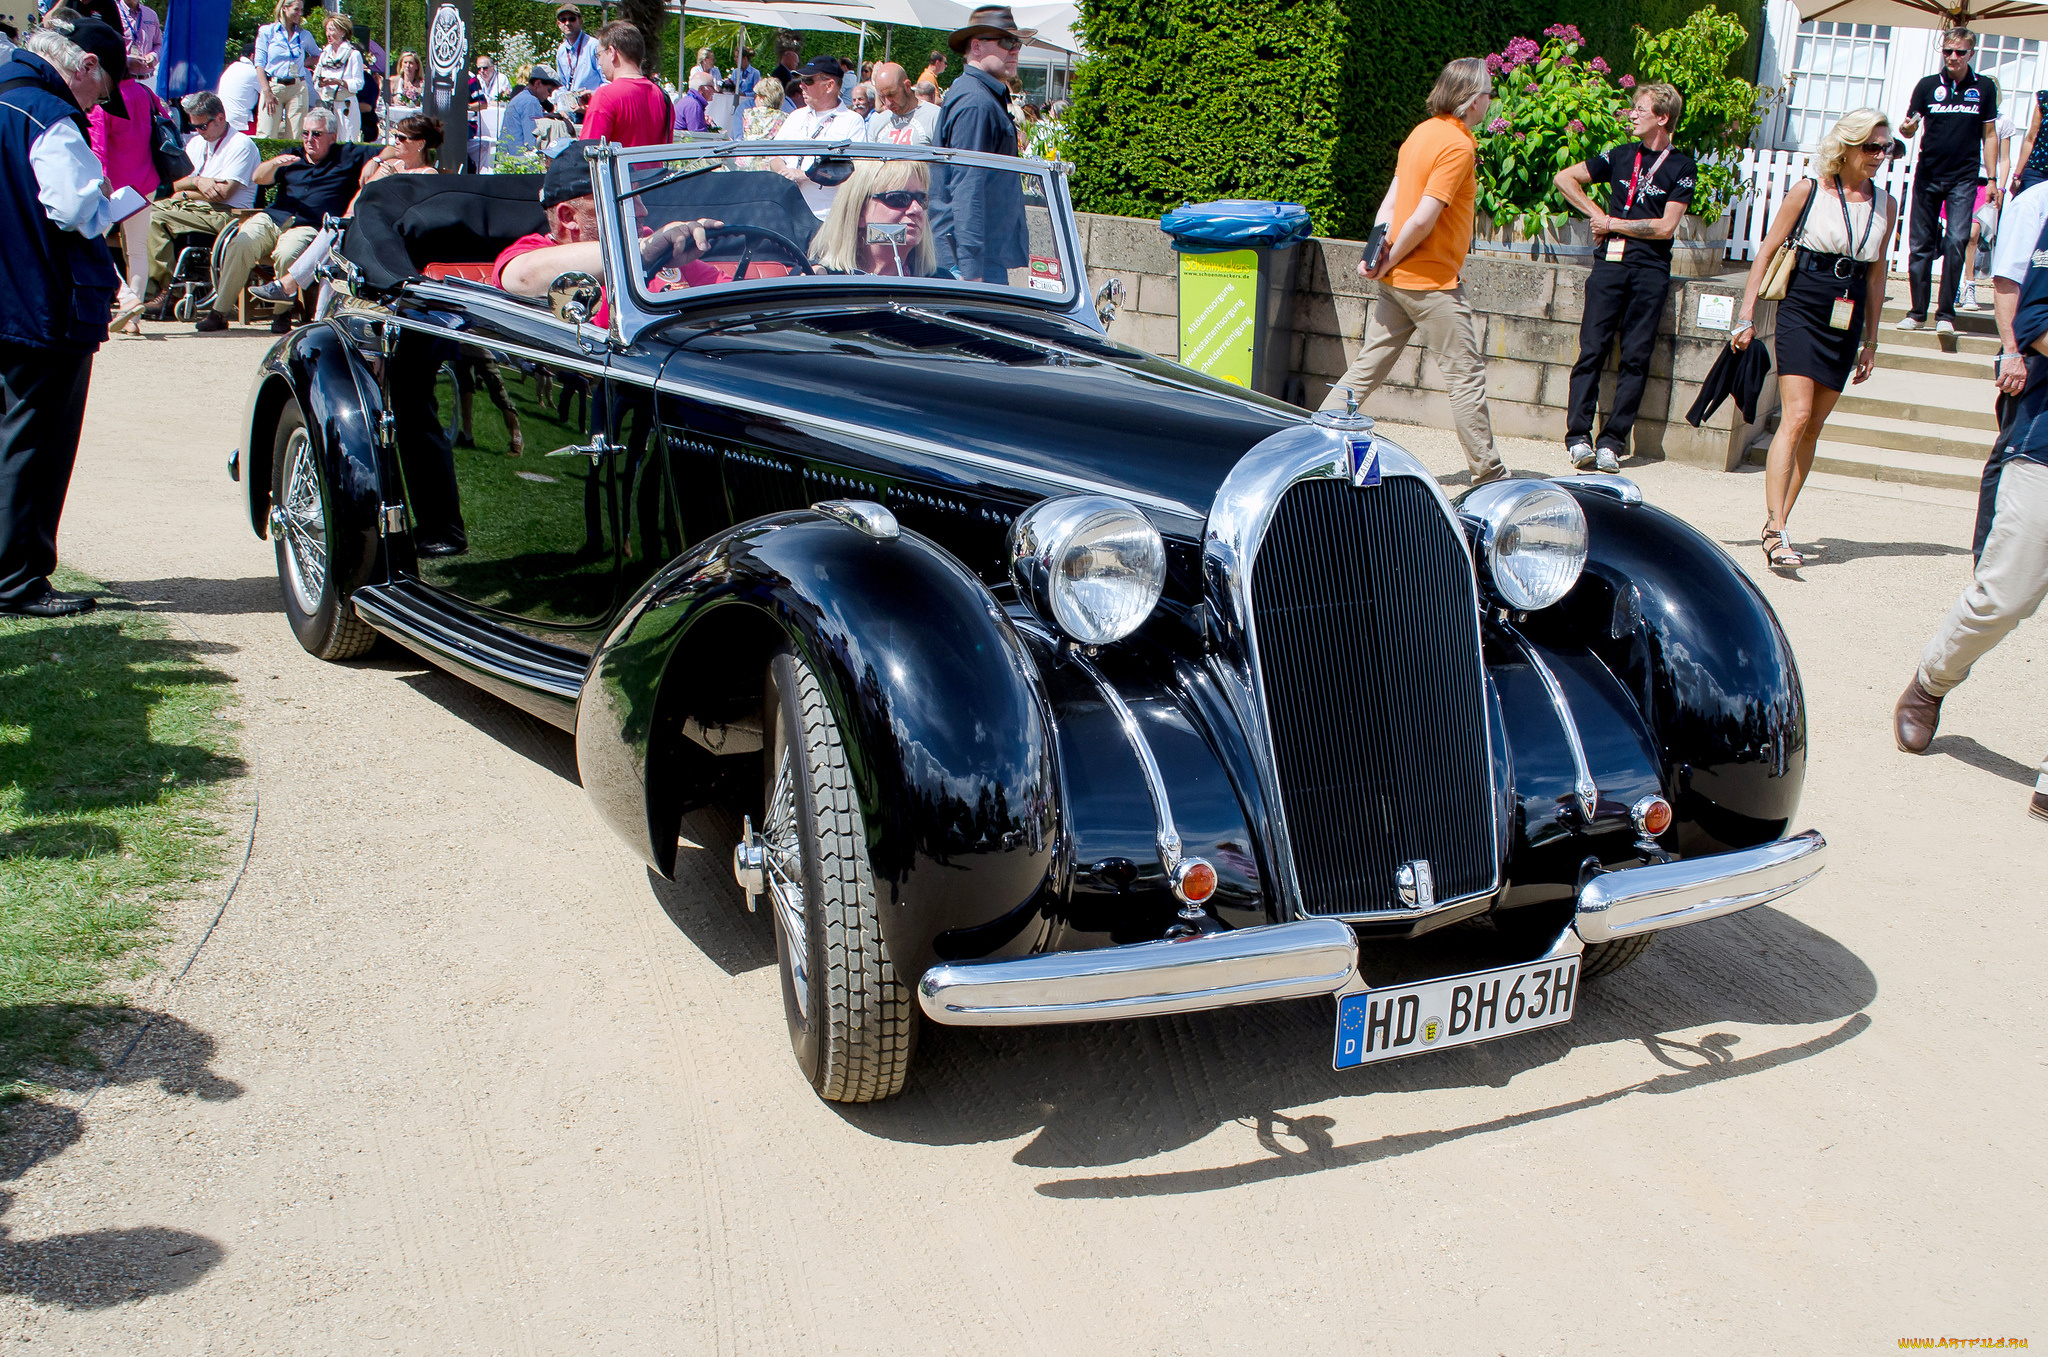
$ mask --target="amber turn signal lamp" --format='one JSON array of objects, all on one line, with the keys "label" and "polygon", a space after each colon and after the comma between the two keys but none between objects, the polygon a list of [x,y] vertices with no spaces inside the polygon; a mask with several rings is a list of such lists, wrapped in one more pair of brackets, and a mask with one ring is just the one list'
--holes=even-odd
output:
[{"label": "amber turn signal lamp", "polygon": [[1199,905],[1212,896],[1218,884],[1216,870],[1202,859],[1189,859],[1182,862],[1172,874],[1171,883],[1175,895],[1184,902]]},{"label": "amber turn signal lamp", "polygon": [[1658,837],[1669,828],[1673,818],[1673,812],[1669,803],[1659,795],[1642,798],[1632,809],[1632,815],[1640,832],[1652,838]]}]

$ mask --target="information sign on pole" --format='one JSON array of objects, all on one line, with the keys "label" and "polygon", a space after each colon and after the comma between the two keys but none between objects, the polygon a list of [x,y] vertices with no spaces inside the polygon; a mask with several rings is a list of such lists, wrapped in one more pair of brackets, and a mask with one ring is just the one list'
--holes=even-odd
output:
[{"label": "information sign on pole", "polygon": [[1249,387],[1252,380],[1257,317],[1258,263],[1256,252],[1248,249],[1207,254],[1181,254],[1179,289],[1179,359],[1185,366],[1240,386]]}]

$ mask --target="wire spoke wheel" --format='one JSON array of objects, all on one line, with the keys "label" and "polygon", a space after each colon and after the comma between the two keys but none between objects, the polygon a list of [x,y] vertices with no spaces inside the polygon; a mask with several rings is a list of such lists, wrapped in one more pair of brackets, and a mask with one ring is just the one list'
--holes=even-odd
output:
[{"label": "wire spoke wheel", "polygon": [[301,610],[310,614],[319,608],[326,585],[328,570],[328,552],[324,510],[321,499],[316,462],[309,433],[303,428],[294,431],[287,446],[287,471],[285,493],[282,502],[284,545],[289,564],[288,579]]},{"label": "wire spoke wheel", "polygon": [[794,996],[804,1019],[809,1020],[810,1008],[809,929],[807,919],[795,789],[795,749],[785,745],[778,769],[762,837],[766,849],[769,891],[773,899],[775,919],[787,948],[794,979]]}]

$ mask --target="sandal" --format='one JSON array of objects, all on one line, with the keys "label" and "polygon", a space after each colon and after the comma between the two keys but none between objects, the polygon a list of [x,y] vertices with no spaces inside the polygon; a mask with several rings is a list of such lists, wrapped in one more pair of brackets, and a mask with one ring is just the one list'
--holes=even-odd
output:
[{"label": "sandal", "polygon": [[1773,569],[1796,569],[1804,565],[1804,557],[1787,543],[1781,530],[1770,528],[1767,521],[1762,531],[1761,546],[1769,567]]}]

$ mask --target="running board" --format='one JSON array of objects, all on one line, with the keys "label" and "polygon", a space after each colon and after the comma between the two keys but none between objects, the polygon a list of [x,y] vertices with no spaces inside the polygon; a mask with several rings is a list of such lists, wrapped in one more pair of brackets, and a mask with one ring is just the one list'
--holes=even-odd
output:
[{"label": "running board", "polygon": [[419,589],[402,583],[361,586],[348,599],[364,622],[433,663],[566,730],[574,730],[575,709],[587,668],[587,657],[490,627]]}]

